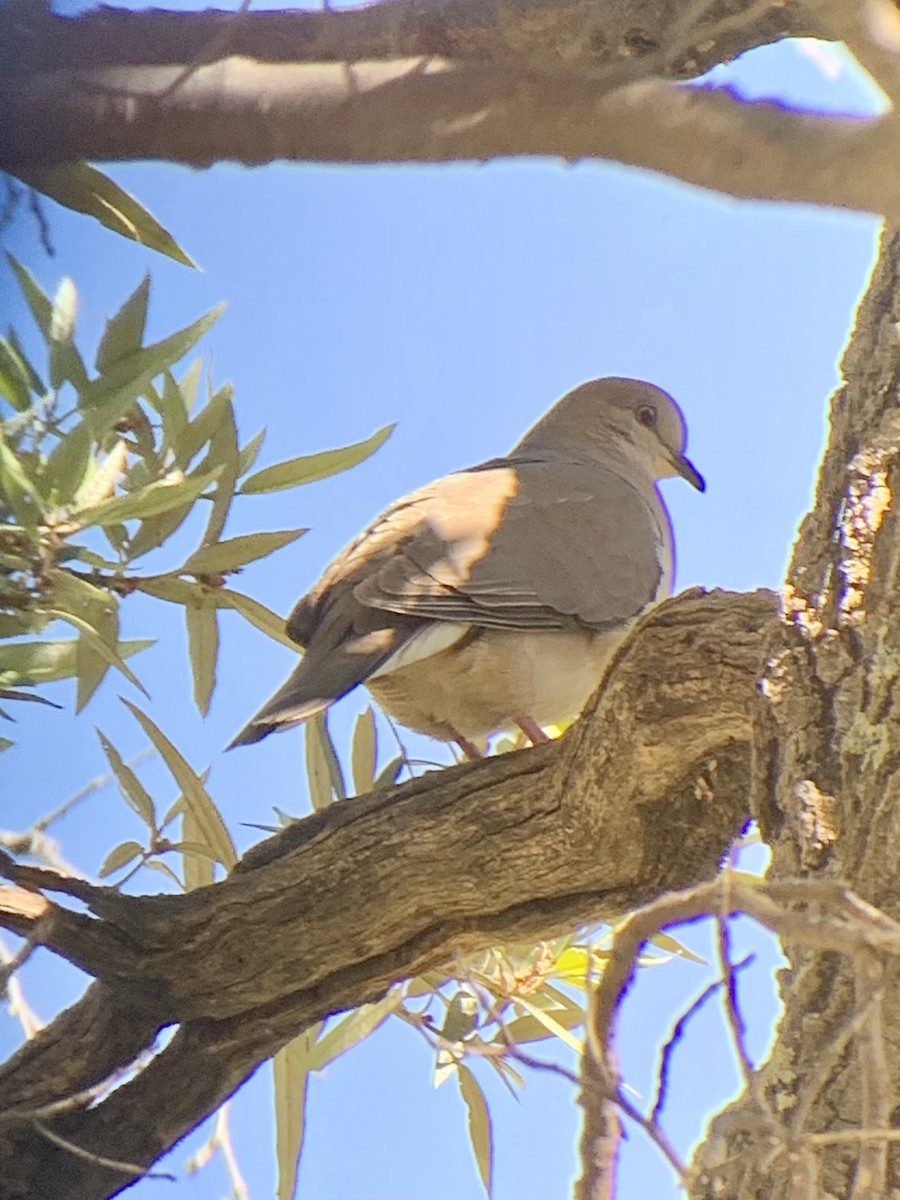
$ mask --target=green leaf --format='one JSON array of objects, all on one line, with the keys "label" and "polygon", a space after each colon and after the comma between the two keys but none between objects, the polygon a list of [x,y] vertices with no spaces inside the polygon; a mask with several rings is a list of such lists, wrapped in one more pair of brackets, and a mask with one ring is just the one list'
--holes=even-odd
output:
[{"label": "green leaf", "polygon": [[393,786],[397,781],[406,763],[405,759],[403,755],[398,755],[385,766],[378,775],[374,783],[372,790]]},{"label": "green leaf", "polygon": [[77,294],[71,278],[63,277],[55,294],[51,311],[48,341],[50,382],[52,387],[57,388],[66,380],[70,380],[79,391],[88,384],[88,377],[84,364],[73,340],[77,305]]},{"label": "green leaf", "polygon": [[523,996],[517,995],[514,1002],[525,1010],[551,1034],[559,1039],[580,1057],[583,1049],[581,1041],[572,1034],[563,1022],[557,1020],[555,1015],[531,1002]]},{"label": "green leaf", "polygon": [[285,633],[285,620],[257,601],[230,588],[223,588],[214,590],[214,601],[219,608],[230,608],[238,612],[252,625],[276,641],[296,652],[299,647]]},{"label": "green leaf", "polygon": [[230,835],[221,816],[199,777],[175,747],[152,720],[135,705],[123,699],[123,703],[132,713],[160,754],[183,794],[186,809],[191,811],[196,825],[197,835],[194,839],[207,845],[216,858],[227,870],[231,870],[237,861],[237,855]]},{"label": "green leaf", "polygon": [[[0,645],[0,675],[10,683],[25,683],[40,684],[69,678],[76,674],[76,638],[52,641],[29,641]],[[127,658],[155,644],[153,638],[120,642],[116,650],[121,658]]]},{"label": "green leaf", "polygon": [[110,428],[144,391],[154,377],[161,374],[186,354],[217,319],[225,307],[220,304],[184,328],[115,362],[106,371],[83,390],[79,399],[79,407],[90,415],[92,426],[98,435]]},{"label": "green leaf", "polygon": [[[534,1016],[523,1016],[504,1024],[501,1032],[492,1039],[493,1043],[501,1046],[511,1044],[515,1046],[548,1038],[557,1035],[556,1030]],[[576,1028],[584,1022],[585,1016],[584,1011],[575,1011],[565,1008],[550,1009],[549,1014],[556,1024],[566,1029]]]},{"label": "green leaf", "polygon": [[204,465],[220,470],[209,516],[202,540],[204,544],[214,544],[221,536],[234,495],[239,468],[238,435],[229,388],[229,399],[224,405],[221,419],[213,432]]},{"label": "green leaf", "polygon": [[277,1200],[293,1200],[296,1190],[299,1161],[305,1130],[305,1114],[310,1074],[309,1057],[322,1024],[318,1024],[297,1036],[273,1057],[273,1092],[276,1134],[276,1158],[278,1166]]},{"label": "green leaf", "polygon": [[206,405],[199,410],[195,418],[186,424],[172,446],[175,466],[185,470],[203,447],[210,443],[219,425],[226,417],[227,411],[231,405],[231,387],[224,387],[217,392]]},{"label": "green leaf", "polygon": [[310,803],[315,811],[320,811],[328,807],[332,802],[331,774],[323,741],[323,726],[314,720],[309,720],[304,727],[305,761]]},{"label": "green leaf", "polygon": [[454,995],[447,1008],[441,1034],[449,1042],[461,1042],[473,1032],[477,1024],[478,1004],[477,999],[469,991],[459,990]]},{"label": "green leaf", "polygon": [[57,609],[49,608],[44,610],[49,615],[64,621],[77,629],[80,635],[76,648],[76,673],[79,679],[78,699],[80,703],[76,708],[79,712],[97,686],[92,677],[88,678],[84,690],[89,692],[86,698],[82,693],[82,671],[86,671],[80,660],[80,645],[83,638],[87,643],[88,647],[107,663],[117,669],[140,691],[147,697],[148,693],[134,673],[123,660],[117,649],[107,644],[94,627],[76,614]]},{"label": "green leaf", "polygon": [[10,511],[15,515],[17,522],[25,528],[34,529],[43,517],[43,501],[35,483],[26,473],[19,459],[0,430],[0,495],[5,497]]},{"label": "green leaf", "polygon": [[28,376],[31,391],[37,396],[44,396],[47,391],[46,386],[25,352],[15,330],[11,328],[8,331],[8,339],[10,347],[14,351],[21,366]]},{"label": "green leaf", "polygon": [[493,1149],[492,1127],[490,1115],[483,1092],[474,1075],[464,1064],[457,1064],[457,1077],[460,1093],[467,1109],[469,1139],[483,1187],[488,1198],[492,1195]]},{"label": "green leaf", "polygon": [[241,477],[251,470],[258,456],[266,431],[264,426],[246,443],[239,449],[238,476]]},{"label": "green leaf", "polygon": [[29,410],[32,403],[31,382],[29,374],[20,356],[11,342],[0,337],[0,396],[5,397],[12,406],[20,412]]},{"label": "green leaf", "polygon": [[699,965],[708,965],[705,959],[697,955],[682,943],[672,936],[663,932],[659,932],[648,939],[648,943],[668,954],[684,958]]},{"label": "green leaf", "polygon": [[16,172],[22,181],[65,207],[92,217],[108,228],[122,236],[151,248],[189,267],[196,267],[195,263],[141,203],[95,167],[83,162]]},{"label": "green leaf", "polygon": [[374,1003],[362,1005],[333,1023],[317,1042],[310,1056],[310,1069],[321,1070],[372,1033],[400,1006],[403,996],[403,985],[393,986],[382,999]]},{"label": "green leaf", "polygon": [[105,857],[98,871],[98,877],[104,878],[131,863],[143,853],[143,848],[139,842],[128,840],[114,847]]},{"label": "green leaf", "polygon": [[14,256],[7,252],[6,257],[15,275],[20,288],[35,321],[45,340],[49,342],[53,307],[50,300],[37,283],[31,273]]},{"label": "green leaf", "polygon": [[193,696],[196,707],[203,717],[207,717],[211,698],[215,685],[219,638],[217,612],[216,606],[207,599],[200,603],[187,603],[184,609],[193,687]]},{"label": "green leaf", "polygon": [[326,711],[313,717],[311,723],[317,726],[320,732],[322,747],[328,769],[332,789],[337,799],[345,799],[347,795],[346,785],[338,756],[328,726],[328,715]]},{"label": "green leaf", "polygon": [[196,575],[226,573],[268,555],[302,536],[307,531],[304,527],[296,529],[241,535],[203,547],[191,554],[180,569],[182,573],[188,573]]},{"label": "green leaf", "polygon": [[0,736],[0,753],[10,748],[15,744],[12,740],[5,737]]},{"label": "green leaf", "polygon": [[45,490],[58,506],[64,507],[71,503],[84,482],[92,461],[92,441],[86,423],[80,422],[64,434],[49,455],[45,469]]},{"label": "green leaf", "polygon": [[101,373],[141,348],[145,329],[150,287],[150,277],[148,273],[115,315],[108,319],[95,356],[95,368]]},{"label": "green leaf", "polygon": [[99,739],[122,796],[135,812],[151,831],[156,830],[156,819],[155,808],[152,798],[140,782],[133,770],[123,759],[115,747],[99,728],[94,727]]},{"label": "green leaf", "polygon": [[190,891],[199,887],[211,885],[215,877],[214,866],[215,858],[210,856],[210,851],[203,837],[203,832],[192,807],[185,805],[181,813],[181,825],[182,843],[172,848],[180,850],[182,857],[182,876],[185,890]]},{"label": "green leaf", "polygon": [[161,480],[150,484],[138,491],[117,496],[76,512],[72,515],[82,528],[98,525],[110,525],[123,521],[151,516],[196,500],[217,477],[218,472],[214,471],[199,476],[178,481]]},{"label": "green leaf", "polygon": [[357,795],[362,795],[372,790],[374,785],[377,753],[377,735],[373,708],[370,704],[357,718],[354,727],[351,746],[351,765],[354,788]]},{"label": "green leaf", "polygon": [[365,460],[381,446],[393,430],[394,425],[387,425],[365,440],[342,448],[294,458],[265,468],[244,480],[239,490],[244,494],[255,494],[276,491],[325,478],[350,468]]}]

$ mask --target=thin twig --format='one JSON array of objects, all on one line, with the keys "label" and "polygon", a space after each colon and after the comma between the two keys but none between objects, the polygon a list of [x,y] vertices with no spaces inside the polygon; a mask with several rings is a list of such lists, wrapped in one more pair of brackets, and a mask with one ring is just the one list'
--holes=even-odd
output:
[{"label": "thin twig", "polygon": [[[649,1120],[655,1124],[659,1122],[666,1099],[671,1058],[682,1038],[689,1023],[724,984],[725,980],[721,977],[709,983],[690,1004],[676,1021],[661,1053],[659,1069],[657,1073],[657,1089]],[[752,964],[755,958],[754,953],[749,953],[732,967],[735,974]]]},{"label": "thin twig", "polygon": [[50,1142],[77,1157],[96,1165],[127,1174],[142,1178],[167,1180],[174,1183],[178,1181],[174,1175],[164,1172],[154,1172],[138,1165],[111,1159],[84,1150],[36,1120],[33,1124],[35,1129]]}]

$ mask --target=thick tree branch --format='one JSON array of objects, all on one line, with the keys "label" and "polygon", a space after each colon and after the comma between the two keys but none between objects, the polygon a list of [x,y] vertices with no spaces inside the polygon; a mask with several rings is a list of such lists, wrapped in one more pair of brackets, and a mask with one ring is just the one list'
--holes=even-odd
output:
[{"label": "thick tree branch", "polygon": [[[0,1178],[14,1178],[21,1194],[76,1199],[110,1194],[110,1169],[51,1145],[23,1117],[23,1110],[49,1098],[34,1079],[64,1080],[74,1093],[98,1082],[97,1061],[113,1072],[151,1045],[161,1024],[182,1024],[172,1043],[135,1077],[89,1108],[80,1106],[51,1125],[56,1134],[95,1154],[148,1166],[234,1090],[257,1065],[313,1020],[382,995],[389,985],[496,942],[530,940],[626,911],[666,890],[712,877],[727,846],[746,820],[749,771],[748,742],[764,636],[776,610],[771,593],[688,593],[654,612],[620,654],[592,710],[562,739],[545,747],[427,775],[389,792],[347,801],[297,824],[251,851],[227,881],[180,897],[124,897],[104,888],[83,897],[96,914],[81,948],[70,927],[36,911],[30,929],[22,926],[26,903],[0,920],[79,963],[100,979],[77,1006],[27,1046],[0,1074]],[[96,1037],[104,1038],[111,1010],[122,1027],[113,1050],[106,1050],[82,1027],[80,1072],[67,1065],[68,1044],[55,1031],[101,1005]],[[8,866],[8,873],[33,886],[35,877]]]},{"label": "thick tree branch", "polygon": [[164,159],[203,167],[215,161],[446,162],[524,155],[619,161],[739,197],[828,204],[900,216],[900,125],[893,114],[868,121],[798,114],[773,104],[744,104],[723,90],[687,90],[670,81],[696,74],[742,50],[790,33],[828,33],[829,4],[681,4],[660,0],[637,7],[626,0],[600,5],[583,0],[507,0],[494,11],[470,0],[425,5],[411,0],[350,13],[198,14],[100,12],[69,20],[45,17],[28,25],[0,19],[0,163],[39,186],[39,169],[75,160]]}]

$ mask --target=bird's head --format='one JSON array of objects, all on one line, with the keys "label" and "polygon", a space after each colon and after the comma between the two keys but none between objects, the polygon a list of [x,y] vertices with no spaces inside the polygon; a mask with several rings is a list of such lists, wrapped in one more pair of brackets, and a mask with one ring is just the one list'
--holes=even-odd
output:
[{"label": "bird's head", "polygon": [[565,395],[529,430],[517,445],[516,450],[575,451],[604,462],[619,461],[637,465],[654,479],[680,475],[701,492],[706,488],[703,478],[685,454],[687,431],[682,413],[674,399],[661,389],[647,382],[628,378],[608,377],[586,382]]}]

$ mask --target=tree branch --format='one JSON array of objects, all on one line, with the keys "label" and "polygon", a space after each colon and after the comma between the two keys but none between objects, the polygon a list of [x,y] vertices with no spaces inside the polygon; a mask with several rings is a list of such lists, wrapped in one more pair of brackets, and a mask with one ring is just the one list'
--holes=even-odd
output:
[{"label": "tree branch", "polygon": [[[13,1109],[17,1120],[0,1144],[0,1178],[14,1178],[22,1194],[73,1199],[110,1195],[111,1168],[48,1143],[21,1113],[47,1099],[35,1071],[58,1098],[60,1077],[74,1093],[152,1046],[158,1028],[170,1022],[182,1024],[170,1046],[103,1100],[54,1120],[52,1131],[91,1154],[148,1167],[224,1099],[266,1058],[316,1019],[381,996],[389,985],[500,941],[526,941],[621,913],[669,889],[710,878],[747,817],[750,725],[765,633],[776,612],[772,594],[690,593],[658,608],[623,649],[590,711],[564,738],[543,747],[429,774],[393,790],[335,804],[254,848],[225,882],[181,896],[127,897],[103,888],[82,897],[96,914],[81,950],[71,932],[36,912],[30,928],[22,928],[24,905],[4,922],[80,964],[102,980],[0,1071],[0,1113]],[[66,1066],[72,1043],[56,1031],[78,1021],[80,1069]],[[114,1052],[103,1048],[113,1010],[119,1031]],[[82,1020],[99,1006],[95,1033]]]},{"label": "tree branch", "polygon": [[524,155],[619,161],[742,198],[821,203],[900,216],[900,124],[893,114],[870,120],[798,114],[776,104],[744,103],[723,89],[686,89],[671,80],[699,73],[736,52],[789,33],[822,31],[822,24],[800,5],[744,4],[722,16],[722,6],[655,4],[555,4],[547,0],[507,0],[497,17],[469,0],[452,0],[440,7],[401,2],[348,13],[243,14],[228,25],[223,14],[120,13],[112,9],[68,20],[46,17],[26,35],[0,12],[0,118],[0,164],[39,186],[38,169],[76,160],[164,159],[202,167],[215,161],[446,162]]}]

